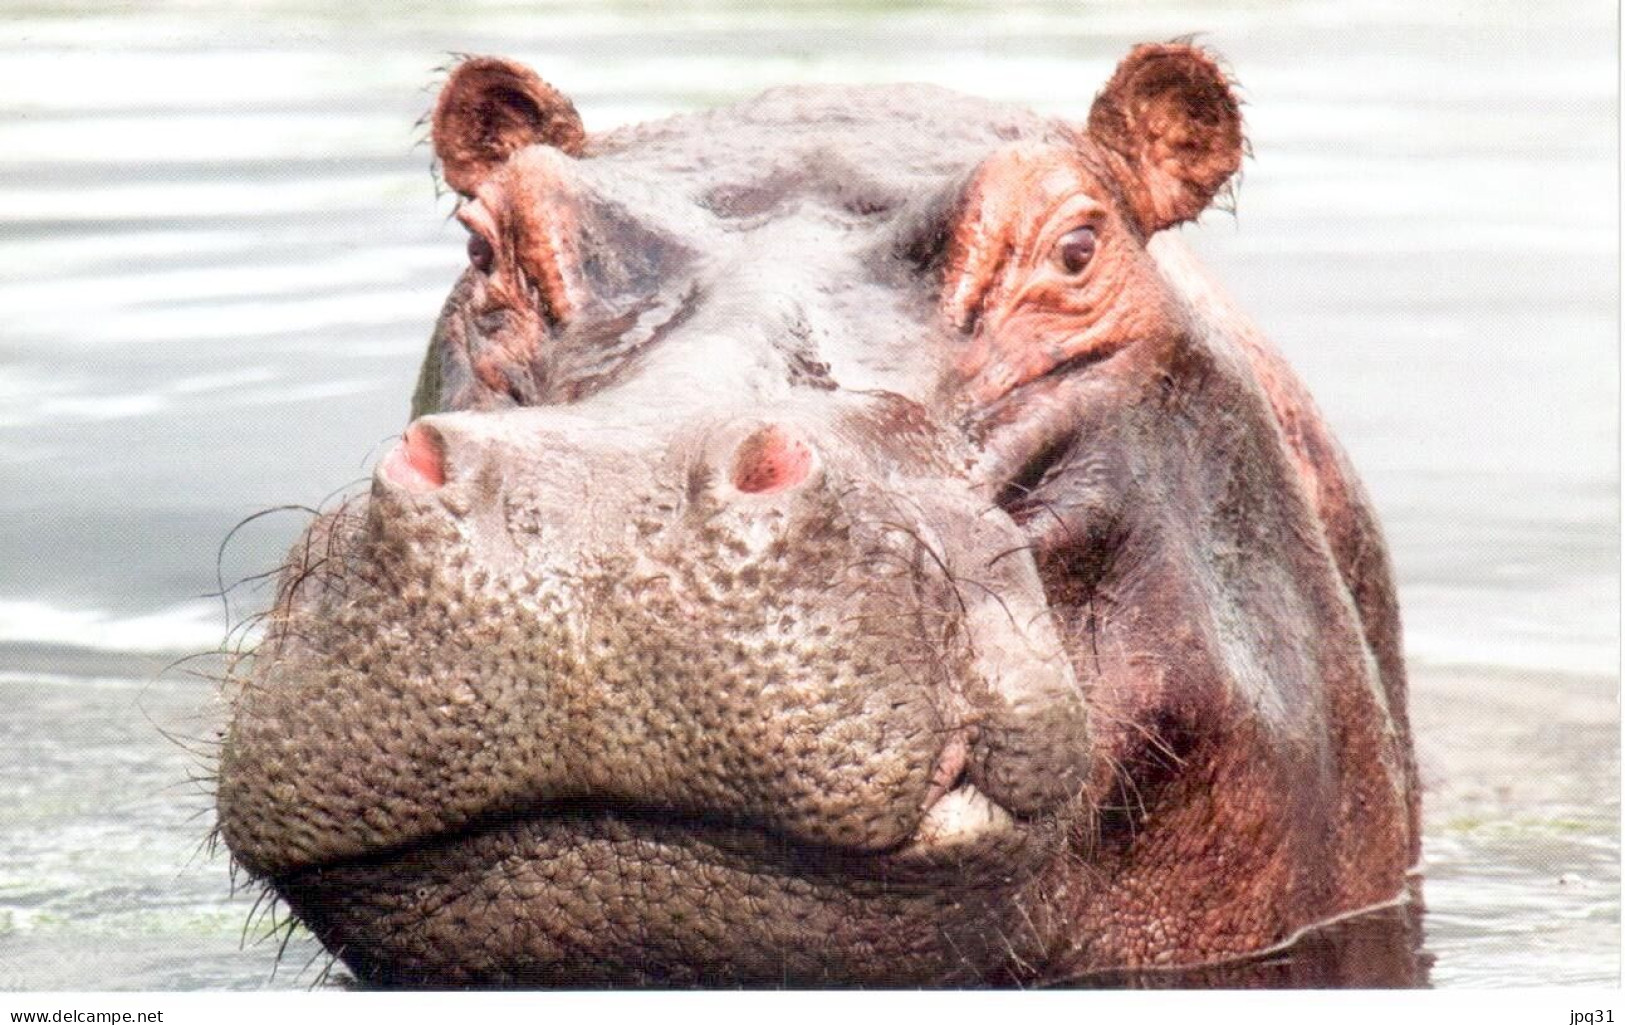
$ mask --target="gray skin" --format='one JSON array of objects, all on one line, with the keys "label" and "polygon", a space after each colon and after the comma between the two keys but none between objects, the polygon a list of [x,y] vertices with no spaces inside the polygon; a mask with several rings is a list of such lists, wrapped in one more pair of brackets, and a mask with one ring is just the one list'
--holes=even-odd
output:
[{"label": "gray skin", "polygon": [[[436,148],[478,240],[436,328],[404,444],[381,464],[369,493],[318,519],[292,552],[264,646],[234,682],[217,792],[220,830],[237,863],[268,883],[364,982],[402,985],[946,985],[1049,982],[1089,972],[1207,964],[1268,949],[1318,921],[1404,897],[1418,848],[1416,794],[1391,574],[1370,505],[1300,385],[1163,228],[1197,216],[1240,162],[1240,122],[1222,74],[1191,47],[1140,47],[1126,60],[1083,127],[925,87],[787,89],[729,108],[587,137],[568,102],[522,67],[480,58],[455,71],[436,110]],[[1064,169],[1061,203],[1087,202],[1099,249],[1040,310],[1033,281],[1056,279],[1053,255],[1024,271],[1021,226],[1051,216],[1025,168]]]}]

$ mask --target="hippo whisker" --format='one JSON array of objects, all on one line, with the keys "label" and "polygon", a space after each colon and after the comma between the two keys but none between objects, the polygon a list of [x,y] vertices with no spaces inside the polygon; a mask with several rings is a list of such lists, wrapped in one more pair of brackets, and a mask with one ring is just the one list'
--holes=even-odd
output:
[{"label": "hippo whisker", "polygon": [[[276,908],[281,902],[273,887],[269,883],[254,882],[253,887],[255,892],[253,901],[245,918],[239,940],[240,947],[250,947],[250,934],[265,927],[264,931],[254,938],[252,945],[258,945],[268,936],[274,934],[277,927],[275,912]],[[236,885],[236,863],[233,861],[233,884]],[[269,918],[269,927],[265,928],[267,915]]]},{"label": "hippo whisker", "polygon": [[288,948],[301,923],[296,917],[290,914],[279,925],[273,918],[273,927],[267,938],[280,936],[272,962],[272,967],[270,979],[274,980],[280,967],[286,960]]},{"label": "hippo whisker", "polygon": [[[340,963],[344,951],[344,947],[340,946],[333,951],[321,950],[318,955],[325,954],[326,958],[321,968],[308,988],[314,991],[328,985],[333,969]],[[316,960],[313,955],[312,963]],[[309,968],[308,962],[305,971]]]},{"label": "hippo whisker", "polygon": [[240,520],[230,529],[217,547],[216,568],[217,591],[205,597],[217,596],[221,598],[228,623],[231,615],[229,605],[225,604],[227,594],[238,586],[242,581],[228,589],[224,583],[223,564],[226,551],[232,541],[243,528],[265,517],[287,511],[301,511],[314,518],[319,514],[318,510],[301,504],[285,504],[256,512]]},{"label": "hippo whisker", "polygon": [[988,568],[993,568],[997,563],[1010,556],[1023,553],[1036,554],[1040,549],[1036,542],[1029,542],[1004,549],[997,553],[989,559],[987,564]]},{"label": "hippo whisker", "polygon": [[[333,966],[338,960],[337,954],[330,952],[324,948],[318,946],[313,952],[296,974],[295,978],[305,977],[310,971],[312,966],[321,961],[323,966],[316,974],[306,989],[313,990],[319,989],[327,980]],[[290,938],[295,930],[290,929]],[[283,955],[279,952],[279,959]]]}]

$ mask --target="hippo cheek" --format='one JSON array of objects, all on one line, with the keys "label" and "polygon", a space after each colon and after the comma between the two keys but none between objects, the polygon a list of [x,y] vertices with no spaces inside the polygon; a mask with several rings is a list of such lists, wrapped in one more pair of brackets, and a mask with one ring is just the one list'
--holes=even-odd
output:
[{"label": "hippo cheek", "polygon": [[963,561],[950,571],[972,666],[958,695],[973,730],[960,776],[968,788],[985,796],[999,811],[1026,820],[1052,818],[1073,808],[1091,773],[1093,753],[1086,693],[1060,634],[1025,531],[1001,511],[965,501],[964,491],[944,486],[938,493],[935,519],[952,525],[955,543],[941,545]]}]

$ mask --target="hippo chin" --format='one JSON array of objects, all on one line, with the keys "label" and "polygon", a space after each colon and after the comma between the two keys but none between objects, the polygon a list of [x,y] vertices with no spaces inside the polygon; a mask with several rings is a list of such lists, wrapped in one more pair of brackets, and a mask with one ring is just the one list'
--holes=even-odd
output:
[{"label": "hippo chin", "polygon": [[1133,49],[1078,125],[925,87],[786,89],[738,106],[589,136],[568,99],[521,66],[488,57],[464,61],[445,83],[433,116],[435,150],[469,233],[469,263],[440,316],[403,441],[379,465],[369,494],[319,518],[293,552],[262,648],[236,683],[218,779],[219,828],[236,861],[273,889],[364,982],[407,985],[1025,984],[1138,967],[1199,965],[1269,949],[1309,925],[1402,896],[1418,852],[1418,807],[1391,569],[1368,500],[1300,383],[1164,229],[1196,218],[1234,176],[1245,146],[1231,85],[1202,50],[1175,44]]}]

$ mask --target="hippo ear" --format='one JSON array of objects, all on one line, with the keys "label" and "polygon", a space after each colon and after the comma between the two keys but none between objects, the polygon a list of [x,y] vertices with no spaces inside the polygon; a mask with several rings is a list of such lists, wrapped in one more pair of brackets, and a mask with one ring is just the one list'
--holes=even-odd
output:
[{"label": "hippo ear", "polygon": [[469,196],[487,176],[517,150],[536,143],[553,146],[573,156],[580,154],[586,138],[581,119],[570,100],[523,65],[493,57],[472,57],[455,67],[439,94],[433,114],[432,138],[445,180],[455,190]]},{"label": "hippo ear", "polygon": [[1205,52],[1187,44],[1137,46],[1121,63],[1092,106],[1088,122],[1089,137],[1123,161],[1117,170],[1133,213],[1146,235],[1197,217],[1239,167],[1245,146],[1239,105],[1223,72]]}]

